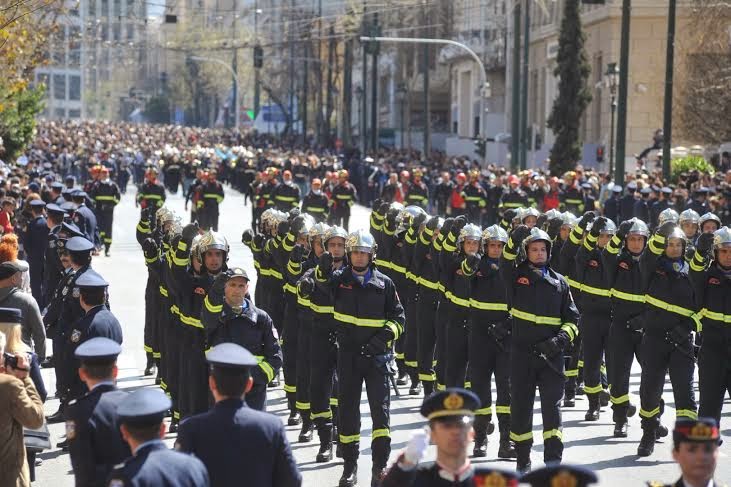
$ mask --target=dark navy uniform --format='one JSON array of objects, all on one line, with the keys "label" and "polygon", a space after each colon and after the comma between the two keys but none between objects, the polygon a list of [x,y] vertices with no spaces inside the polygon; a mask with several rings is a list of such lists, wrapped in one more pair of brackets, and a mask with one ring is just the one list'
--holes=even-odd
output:
[{"label": "dark navy uniform", "polygon": [[[31,220],[22,236],[23,246],[26,252],[29,265],[31,287],[31,291],[33,296],[39,304],[39,307],[43,307],[44,303],[43,290],[43,283],[45,260],[45,252],[48,241],[48,235],[49,231],[46,218],[41,215],[35,217]],[[31,206],[46,206],[42,200],[35,200],[31,202]]]},{"label": "dark navy uniform", "polygon": [[117,185],[109,179],[101,181],[95,185],[91,196],[95,203],[95,211],[99,224],[99,235],[107,252],[112,242],[112,234],[114,213],[114,209],[120,200],[120,191]]},{"label": "dark navy uniform", "polygon": [[567,465],[550,465],[530,472],[522,476],[520,480],[521,484],[525,483],[529,484],[533,487],[541,487],[563,485],[570,485],[574,487],[584,487],[598,482],[598,478],[594,472],[582,467]]},{"label": "dark navy uniform", "polygon": [[[225,398],[216,403],[210,411],[185,419],[180,426],[175,446],[176,450],[192,454],[201,460],[208,469],[212,487],[239,487],[244,479],[246,484],[258,487],[297,487],[301,485],[301,477],[291,451],[282,422],[276,416],[249,408],[242,398]],[[223,368],[248,374],[248,370],[258,368],[258,360],[245,349],[232,343],[223,343],[210,350],[206,357],[212,368]]]},{"label": "dark navy uniform", "polygon": [[339,225],[348,230],[351,210],[351,206],[357,201],[357,191],[355,187],[347,181],[342,181],[332,191],[331,203],[333,206],[330,216],[330,223],[333,225]]},{"label": "dark navy uniform", "polygon": [[302,211],[305,213],[311,214],[317,222],[322,222],[327,220],[329,209],[329,200],[326,194],[322,192],[316,194],[311,191],[304,198],[302,204]]},{"label": "dark navy uniform", "polygon": [[[126,392],[117,389],[111,378],[96,384],[91,391],[78,399],[70,402],[66,412],[66,436],[68,441],[71,460],[77,487],[100,487],[105,485],[105,481],[114,466],[130,456],[131,452],[121,435],[116,411],[119,403],[127,396]],[[114,362],[122,349],[116,342],[102,337],[87,341],[76,349],[76,357],[84,363],[95,364]]]},{"label": "dark navy uniform", "polygon": [[[207,470],[201,461],[191,455],[169,450],[160,438],[156,438],[141,443],[133,453],[133,456],[114,468],[107,480],[107,487],[155,487],[159,486],[184,487],[206,487],[210,485]],[[165,413],[172,405],[170,400],[159,389],[145,388],[128,395],[118,406],[117,413],[121,425],[161,425]]]},{"label": "dark navy uniform", "polygon": [[276,208],[286,212],[299,204],[300,198],[300,191],[299,187],[290,181],[288,182],[282,182],[275,187],[270,196]]},{"label": "dark navy uniform", "polygon": [[224,192],[221,183],[213,179],[202,184],[202,197],[203,207],[198,210],[198,216],[201,226],[205,230],[210,229],[216,231],[218,230],[219,211],[219,207],[224,198]]},{"label": "dark navy uniform", "polygon": [[149,206],[156,208],[160,208],[164,203],[166,199],[165,190],[163,186],[155,182],[146,181],[141,187],[137,196],[137,201],[143,210]]}]

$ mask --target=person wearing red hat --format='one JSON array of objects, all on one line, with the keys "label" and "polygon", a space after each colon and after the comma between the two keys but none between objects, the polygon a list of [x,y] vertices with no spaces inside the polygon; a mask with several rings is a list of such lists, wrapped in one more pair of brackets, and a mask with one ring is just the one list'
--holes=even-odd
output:
[{"label": "person wearing red hat", "polygon": [[529,206],[528,197],[520,188],[520,179],[515,175],[511,175],[508,179],[509,188],[507,192],[504,193],[499,204],[499,206],[503,212],[511,209],[524,208]]},{"label": "person wearing red hat", "polygon": [[330,215],[330,224],[342,226],[347,231],[349,227],[349,221],[351,212],[350,208],[358,200],[356,188],[348,181],[349,175],[347,170],[343,169],[337,172],[338,183],[333,190],[331,200],[332,207]]},{"label": "person wearing red hat", "polygon": [[322,191],[322,181],[318,178],[314,178],[311,183],[311,190],[304,198],[302,204],[302,211],[313,216],[318,223],[326,221],[328,216],[330,203],[328,196]]},{"label": "person wearing red hat", "polygon": [[271,194],[271,198],[275,206],[278,210],[286,212],[299,205],[300,199],[300,188],[293,182],[291,171],[285,170],[282,175],[282,182],[278,184]]}]

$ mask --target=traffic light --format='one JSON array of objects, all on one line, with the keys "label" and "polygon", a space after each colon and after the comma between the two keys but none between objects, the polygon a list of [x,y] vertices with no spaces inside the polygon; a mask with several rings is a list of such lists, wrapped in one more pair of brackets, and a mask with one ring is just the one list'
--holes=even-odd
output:
[{"label": "traffic light", "polygon": [[263,49],[261,46],[257,45],[253,47],[254,68],[262,68],[263,66]]}]

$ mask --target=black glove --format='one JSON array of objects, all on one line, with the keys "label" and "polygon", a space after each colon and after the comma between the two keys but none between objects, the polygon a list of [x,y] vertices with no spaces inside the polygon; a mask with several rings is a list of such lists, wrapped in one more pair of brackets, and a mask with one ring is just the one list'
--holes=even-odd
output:
[{"label": "black glove", "polygon": [[373,200],[371,208],[376,211],[380,208],[383,203],[383,201],[381,198],[377,198]]},{"label": "black glove", "polygon": [[153,255],[157,254],[159,248],[157,242],[152,238],[146,238],[142,243],[142,248],[145,255]]},{"label": "black glove", "polygon": [[390,206],[390,203],[386,202],[382,202],[377,208],[377,213],[383,216],[385,216]]},{"label": "black glove", "polygon": [[190,244],[199,231],[199,226],[197,221],[186,225],[182,230],[182,240],[188,244]]},{"label": "black glove", "polygon": [[696,246],[696,249],[700,254],[705,256],[709,253],[713,246],[714,234],[712,233],[704,233],[699,236]]},{"label": "black glove", "polygon": [[535,345],[535,351],[540,355],[550,358],[562,352],[563,350],[557,337],[553,337],[546,340],[540,342]]},{"label": "black glove", "polygon": [[414,229],[418,230],[421,225],[422,224],[426,221],[427,217],[426,213],[420,213],[415,217],[413,218],[412,225],[411,225]]},{"label": "black glove", "polygon": [[371,337],[367,343],[362,348],[362,354],[368,356],[382,355],[390,351],[391,347],[390,343],[394,337],[393,333],[390,328],[384,327]]},{"label": "black glove", "polygon": [[594,220],[590,233],[593,237],[598,237],[602,230],[606,227],[607,221],[606,217],[601,216]]},{"label": "black glove", "polygon": [[288,222],[289,220],[290,222],[301,214],[299,207],[295,207],[291,209],[290,209],[288,213]]},{"label": "black glove", "polygon": [[632,318],[627,321],[627,329],[633,332],[641,333],[644,327],[644,320],[641,314]]},{"label": "black glove", "polygon": [[468,222],[468,218],[464,215],[460,215],[455,218],[455,219],[451,229],[451,231],[457,235]]},{"label": "black glove", "polygon": [[474,255],[467,255],[465,258],[465,262],[467,266],[468,267],[474,272],[476,271],[480,263],[481,257],[478,253]]},{"label": "black glove", "polygon": [[224,291],[226,284],[230,278],[228,271],[223,271],[218,274],[214,279],[211,289],[211,292],[220,296],[224,295]]},{"label": "black glove", "polygon": [[433,232],[438,226],[439,221],[439,217],[434,216],[436,217],[432,217],[427,221],[426,226],[426,228]]},{"label": "black glove", "polygon": [[292,220],[290,226],[290,232],[296,236],[300,234],[305,225],[305,219],[301,214]]},{"label": "black glove", "polygon": [[325,252],[320,256],[318,266],[322,274],[326,275],[330,273],[332,268],[333,262],[334,260],[332,254],[329,252]]},{"label": "black glove", "polygon": [[446,235],[450,232],[452,227],[454,223],[454,218],[450,217],[446,218],[444,222],[440,231],[440,234],[445,235]]},{"label": "black glove", "polygon": [[633,224],[633,222],[628,220],[624,221],[620,224],[616,233],[617,236],[620,240],[624,240],[627,235]]},{"label": "black glove", "polygon": [[541,214],[537,219],[536,226],[538,228],[543,229],[546,222],[547,222],[548,218],[545,214]]},{"label": "black glove", "polygon": [[246,229],[242,234],[242,243],[249,245],[251,244],[255,236],[253,230],[249,229]]},{"label": "black glove", "polygon": [[263,246],[265,241],[265,237],[262,234],[258,234],[254,236],[253,242],[256,248],[261,249],[262,249]]},{"label": "black glove", "polygon": [[492,325],[492,333],[496,340],[501,341],[512,333],[512,323],[510,319],[505,321],[496,323]]},{"label": "black glove", "polygon": [[581,218],[579,222],[578,221],[578,225],[582,230],[586,230],[587,227],[590,222],[594,220],[596,214],[592,211],[587,211]]},{"label": "black glove", "polygon": [[509,223],[511,223],[514,218],[516,217],[517,213],[518,212],[514,209],[507,209],[503,214],[503,219]]},{"label": "black glove", "polygon": [[289,231],[290,227],[290,223],[287,221],[283,221],[278,224],[277,231],[279,237],[285,237]]},{"label": "black glove", "polygon": [[513,243],[516,248],[520,246],[526,237],[530,235],[530,229],[525,225],[521,224],[514,229],[511,234],[511,239]]},{"label": "black glove", "polygon": [[560,218],[553,218],[548,222],[547,233],[552,240],[557,237],[563,224],[563,220]]},{"label": "black glove", "polygon": [[386,220],[389,226],[391,227],[395,226],[396,220],[397,217],[400,212],[401,211],[397,208],[391,208],[387,211],[386,216]]},{"label": "black glove", "polygon": [[309,278],[306,278],[301,280],[298,284],[298,289],[300,294],[306,297],[311,295],[314,291],[315,287],[315,284],[313,280]]},{"label": "black glove", "polygon": [[668,221],[658,228],[656,232],[659,235],[664,237],[668,237],[673,230],[675,229],[676,225],[674,222]]},{"label": "black glove", "polygon": [[667,332],[666,336],[669,341],[677,345],[685,346],[689,343],[690,337],[690,331],[687,326],[681,324],[677,325]]},{"label": "black glove", "polygon": [[301,262],[304,254],[305,250],[304,246],[300,244],[296,244],[293,249],[290,256],[290,260],[294,262]]},{"label": "black glove", "polygon": [[141,219],[144,221],[149,221],[153,220],[155,215],[155,211],[154,207],[148,207],[144,209],[143,210],[141,214]]}]

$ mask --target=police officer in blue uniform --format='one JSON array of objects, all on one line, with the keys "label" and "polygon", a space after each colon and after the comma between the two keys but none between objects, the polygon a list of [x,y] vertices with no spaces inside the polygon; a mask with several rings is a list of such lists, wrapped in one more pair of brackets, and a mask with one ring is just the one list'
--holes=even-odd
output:
[{"label": "police officer in blue uniform", "polygon": [[43,299],[43,282],[45,258],[45,251],[48,239],[48,230],[47,221],[44,215],[44,211],[46,204],[41,199],[33,200],[29,203],[32,217],[22,235],[23,246],[27,255],[28,260],[32,295],[36,300],[41,308],[44,304]]},{"label": "police officer in blue uniform", "polygon": [[169,450],[162,440],[165,434],[164,414],[173,406],[170,400],[161,390],[154,388],[145,388],[136,391],[121,401],[117,409],[122,437],[129,446],[133,456],[114,468],[105,484],[109,487],[136,487],[159,486],[192,487],[206,487],[210,485],[207,470],[201,461],[191,455]]},{"label": "police officer in blue uniform", "polygon": [[208,469],[212,487],[242,486],[242,479],[246,479],[246,484],[259,487],[281,487],[300,486],[302,480],[290,448],[282,422],[275,416],[247,407],[245,395],[252,387],[254,381],[249,371],[258,368],[258,361],[248,350],[234,343],[221,343],[210,350],[205,358],[210,366],[209,386],[216,403],[210,411],[188,418],[181,423],[175,445],[176,450],[193,454],[202,461]]},{"label": "police officer in blue uniform", "polygon": [[93,242],[96,242],[97,234],[97,219],[94,213],[86,204],[88,197],[86,192],[79,190],[75,190],[71,196],[73,201],[77,206],[73,219],[75,224],[76,224],[87,239]]},{"label": "police officer in blue uniform", "polygon": [[101,337],[96,337],[85,342],[76,349],[75,356],[80,362],[79,374],[90,391],[77,400],[71,401],[66,411],[66,432],[71,460],[77,487],[102,487],[113,467],[132,454],[121,436],[116,410],[119,403],[127,396],[126,392],[117,389],[115,383],[118,371],[116,361],[122,349],[116,341]]}]

